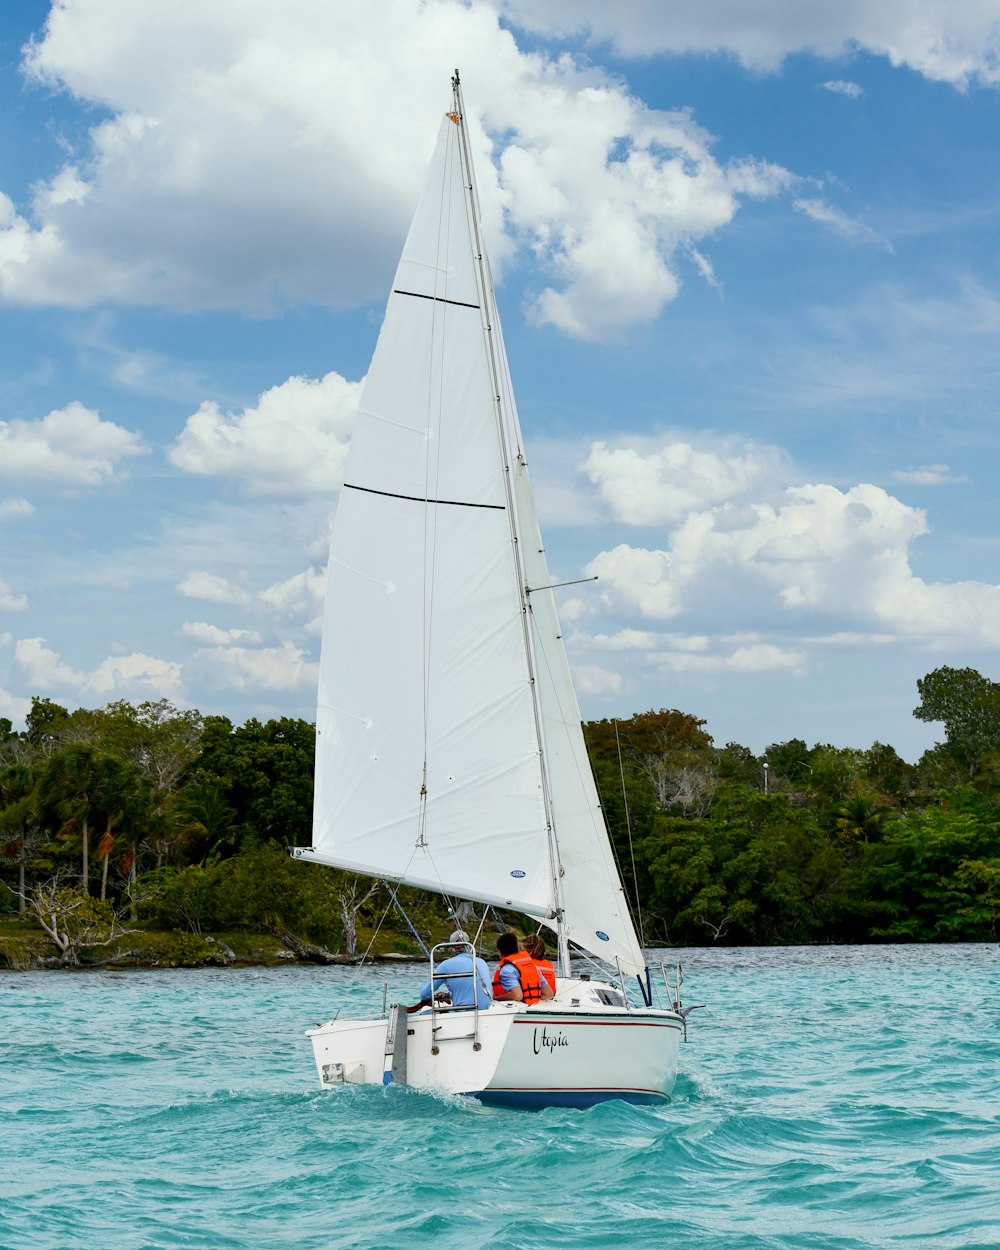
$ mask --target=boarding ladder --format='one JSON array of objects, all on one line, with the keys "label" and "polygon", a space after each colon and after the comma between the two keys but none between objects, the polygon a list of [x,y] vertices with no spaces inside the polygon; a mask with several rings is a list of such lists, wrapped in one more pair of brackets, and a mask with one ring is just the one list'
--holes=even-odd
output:
[{"label": "boarding ladder", "polygon": [[[470,1006],[453,1007],[439,1004],[435,994],[435,953],[444,948],[452,952],[455,946],[450,943],[441,943],[433,946],[430,953],[431,985],[431,1052],[434,1056],[440,1053],[440,1043],[471,1040],[473,1050],[480,1051],[479,1026],[478,987],[474,986],[473,1001]],[[455,1034],[445,1037],[439,1036],[444,1026],[440,1018],[446,1014],[453,1019],[459,1013],[470,1016],[472,1032]],[[479,976],[476,966],[476,956],[474,943],[462,943],[462,949],[471,956],[472,968],[468,973],[447,973],[447,979],[475,978]]]}]

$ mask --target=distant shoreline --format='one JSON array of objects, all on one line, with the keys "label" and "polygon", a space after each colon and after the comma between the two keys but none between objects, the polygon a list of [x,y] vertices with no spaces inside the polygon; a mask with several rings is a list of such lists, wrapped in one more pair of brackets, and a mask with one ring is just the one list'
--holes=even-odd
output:
[{"label": "distant shoreline", "polygon": [[355,967],[365,964],[409,964],[424,961],[423,953],[380,950],[351,956],[284,935],[286,939],[266,933],[229,932],[224,935],[195,934],[185,931],[138,931],[123,935],[111,949],[95,945],[80,949],[76,962],[58,956],[52,943],[40,932],[15,922],[9,926],[0,923],[0,972],[64,971],[77,972],[102,971],[139,971],[211,968],[238,969],[258,967],[317,966]]}]

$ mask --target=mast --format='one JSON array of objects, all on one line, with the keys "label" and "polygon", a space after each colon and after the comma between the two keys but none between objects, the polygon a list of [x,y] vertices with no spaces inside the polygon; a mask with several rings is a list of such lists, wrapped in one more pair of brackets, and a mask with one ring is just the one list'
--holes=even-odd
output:
[{"label": "mast", "polygon": [[492,386],[494,412],[504,474],[504,488],[507,495],[513,557],[521,606],[522,630],[534,715],[555,911],[559,969],[561,976],[568,976],[570,971],[568,941],[565,931],[562,874],[545,750],[543,720],[539,703],[536,675],[537,666],[531,630],[531,607],[521,553],[521,537],[516,497],[511,480],[512,462],[508,423],[505,417],[502,395],[502,378],[497,359],[498,345],[494,319],[495,298],[481,231],[478,194],[468,140],[459,72],[456,68],[452,81],[453,93],[453,119],[459,128],[461,157],[467,196],[467,206],[475,253],[475,268],[480,289],[484,331]]}]

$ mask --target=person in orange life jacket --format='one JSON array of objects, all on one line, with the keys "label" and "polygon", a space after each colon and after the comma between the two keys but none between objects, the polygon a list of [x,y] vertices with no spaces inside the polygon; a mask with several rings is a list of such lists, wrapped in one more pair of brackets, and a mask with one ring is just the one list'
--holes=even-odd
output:
[{"label": "person in orange life jacket", "polygon": [[554,996],[556,986],[556,976],[553,964],[545,956],[545,942],[541,935],[536,933],[530,935],[523,940],[522,947],[535,964],[544,981],[548,983]]},{"label": "person in orange life jacket", "polygon": [[508,1000],[521,1001],[528,1005],[552,998],[553,992],[525,951],[521,950],[517,935],[513,933],[504,933],[497,939],[497,950],[500,960],[493,979],[493,998],[499,1001]]}]

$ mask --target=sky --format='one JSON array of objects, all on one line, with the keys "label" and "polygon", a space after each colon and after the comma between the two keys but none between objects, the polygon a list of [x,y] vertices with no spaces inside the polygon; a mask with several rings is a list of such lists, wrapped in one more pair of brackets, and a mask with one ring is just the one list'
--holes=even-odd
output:
[{"label": "sky", "polygon": [[703,719],[718,746],[735,740],[757,751],[792,738],[862,748],[884,741],[912,761],[944,732],[914,719],[918,678],[945,664],[1000,678],[1000,545],[997,503],[1000,379],[1000,22],[994,0],[756,0],[508,0],[212,0],[13,0],[0,10],[0,713],[21,727],[33,695],[74,707],[161,698],[233,719],[314,716],[326,550],[357,399],[456,66],[460,69],[505,337],[553,578],[599,580],[560,591],[560,613],[585,720],[674,707]]}]

